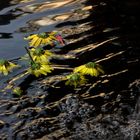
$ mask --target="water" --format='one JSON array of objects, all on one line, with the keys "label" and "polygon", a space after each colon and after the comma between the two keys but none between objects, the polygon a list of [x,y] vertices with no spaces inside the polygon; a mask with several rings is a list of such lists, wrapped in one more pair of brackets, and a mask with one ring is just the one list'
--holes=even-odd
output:
[{"label": "water", "polygon": [[[1,2],[0,3],[1,7],[0,16],[0,57],[2,58],[6,58],[8,59],[18,57],[26,53],[25,52],[24,46],[28,45],[26,41],[23,38],[28,35],[33,33],[37,33],[45,31],[51,31],[56,29],[55,26],[58,22],[50,18],[52,18],[57,15],[66,13],[71,11],[76,7],[79,5],[77,4],[72,5],[73,1],[71,0],[68,1],[63,3],[61,1],[57,3],[54,3],[58,1],[40,0],[36,0],[29,1],[31,0],[25,1],[15,1],[10,0],[5,3]],[[37,24],[33,23],[37,20],[38,21],[42,19],[42,18],[46,17],[43,22],[44,22],[43,27],[40,21],[40,24]],[[52,7],[54,6],[49,5],[50,1],[52,3],[53,1],[55,8]],[[39,8],[44,6],[43,5],[47,6],[49,7],[43,9]],[[56,6],[58,3],[58,7]]]},{"label": "water", "polygon": [[[8,1],[6,4],[4,3],[0,12],[2,16],[6,15],[7,20],[2,20],[0,27],[1,37],[0,44],[0,56],[10,59],[21,56],[25,53],[23,46],[28,44],[22,38],[31,33],[36,33],[44,31],[58,30],[62,33],[67,43],[65,47],[60,47],[48,48],[57,54],[51,61],[55,68],[52,74],[45,77],[36,78],[31,75],[24,75],[26,68],[26,64],[18,59],[14,59],[13,61],[22,65],[20,69],[16,70],[6,77],[2,76],[0,78],[0,139],[4,140],[8,139],[26,140],[36,139],[45,140],[62,140],[66,139],[71,140],[91,140],[89,139],[98,140],[102,139],[109,140],[138,140],[140,137],[139,106],[140,84],[140,73],[139,69],[140,61],[140,51],[139,44],[140,30],[138,21],[139,15],[137,15],[139,2],[135,1],[132,2],[126,1],[121,2],[112,0],[108,1],[103,0],[97,1],[81,1],[75,1],[59,7],[64,1],[39,1]],[[70,73],[72,68],[83,64],[92,61],[97,62],[103,66],[105,74],[97,78],[89,78],[89,83],[75,89],[71,87],[66,86],[62,78],[68,73]],[[21,97],[15,96],[9,88],[19,86],[24,92]],[[86,6],[93,6],[93,10],[89,7]],[[56,5],[52,2],[58,2]],[[59,17],[55,15],[60,14]],[[15,44],[14,46],[10,44]]]}]

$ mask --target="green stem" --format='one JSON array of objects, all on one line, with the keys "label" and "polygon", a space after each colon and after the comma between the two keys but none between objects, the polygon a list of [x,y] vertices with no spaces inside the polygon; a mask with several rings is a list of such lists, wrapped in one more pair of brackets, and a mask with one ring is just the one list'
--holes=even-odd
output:
[{"label": "green stem", "polygon": [[35,64],[35,62],[32,57],[28,48],[26,46],[25,48],[30,58],[31,62]]}]

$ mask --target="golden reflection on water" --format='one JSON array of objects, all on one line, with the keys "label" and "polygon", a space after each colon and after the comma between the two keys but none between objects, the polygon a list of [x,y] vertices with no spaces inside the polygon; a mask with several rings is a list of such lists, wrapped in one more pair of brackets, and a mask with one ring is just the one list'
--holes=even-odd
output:
[{"label": "golden reflection on water", "polygon": [[[32,13],[39,12],[43,12],[44,11],[53,9],[63,7],[63,6],[73,4],[79,1],[80,0],[71,0],[61,1],[63,0],[59,1],[61,0],[54,2],[48,2],[50,1],[40,3],[36,3],[36,2],[33,4],[27,5],[23,7],[19,8],[23,11],[28,12],[34,12]],[[27,0],[23,0],[25,1]]]},{"label": "golden reflection on water", "polygon": [[73,4],[79,1],[80,0],[64,0],[66,1],[62,0],[60,2],[60,0],[56,2],[47,3],[43,3],[45,4],[39,6],[35,11],[36,12],[40,12],[41,10],[41,12],[47,9],[52,9],[61,7],[69,4]]},{"label": "golden reflection on water", "polygon": [[35,0],[12,0],[11,3],[12,4],[22,3],[26,3],[34,1]]},{"label": "golden reflection on water", "polygon": [[57,22],[48,17],[44,17],[42,18],[31,22],[29,23],[41,26],[44,26],[51,25],[56,23]]},{"label": "golden reflection on water", "polygon": [[[44,2],[32,0],[13,0],[12,3],[27,3],[23,5],[19,7],[18,6],[18,11],[22,11],[23,14],[20,16],[27,16],[29,14],[37,14],[41,12],[49,12],[49,10],[54,10],[56,11],[52,14],[51,12],[49,15],[42,14],[42,17],[37,15],[36,18],[33,18],[31,15],[31,19],[26,22],[26,28],[25,26],[18,29],[17,32],[21,32],[36,31],[40,28],[38,27],[53,25],[58,23],[61,22],[68,20],[72,17],[75,12],[75,10],[70,8],[69,11],[70,12],[63,12],[59,13],[57,12],[57,8],[64,8],[66,6],[70,6],[74,4],[78,4],[78,1],[80,0],[70,0],[62,1],[64,0],[47,1],[47,0]],[[80,10],[84,10],[83,11],[92,9],[92,6],[87,6],[85,7],[84,7]]]},{"label": "golden reflection on water", "polygon": [[62,20],[60,21],[64,20],[62,21],[69,19],[71,15],[71,13],[64,13],[66,14],[56,15],[54,18],[54,20]]},{"label": "golden reflection on water", "polygon": [[71,15],[71,13],[64,13],[66,14],[57,15],[53,15],[48,17],[47,15],[47,17],[43,17],[40,19],[35,20],[31,23],[33,24],[41,26],[45,26],[55,24],[55,23],[64,21],[68,19],[69,19],[69,18]]}]

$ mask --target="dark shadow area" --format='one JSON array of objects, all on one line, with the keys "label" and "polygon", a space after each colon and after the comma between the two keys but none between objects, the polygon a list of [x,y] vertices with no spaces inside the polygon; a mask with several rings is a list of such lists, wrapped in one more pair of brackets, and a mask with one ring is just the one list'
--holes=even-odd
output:
[{"label": "dark shadow area", "polygon": [[3,0],[5,1],[0,1],[0,10],[1,10],[11,5],[10,2],[12,0]]},{"label": "dark shadow area", "polygon": [[15,19],[22,14],[16,15],[15,16],[12,12],[12,10],[10,14],[10,12],[5,14],[6,15],[0,15],[0,25],[5,25],[10,24],[11,21]]},{"label": "dark shadow area", "polygon": [[0,38],[12,38],[12,34],[10,33],[0,33]]}]

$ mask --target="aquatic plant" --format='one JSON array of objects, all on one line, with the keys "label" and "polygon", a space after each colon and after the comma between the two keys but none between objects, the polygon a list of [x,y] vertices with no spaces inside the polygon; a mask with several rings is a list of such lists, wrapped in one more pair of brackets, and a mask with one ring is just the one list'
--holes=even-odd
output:
[{"label": "aquatic plant", "polygon": [[102,68],[99,64],[97,64],[94,62],[89,62],[85,64],[77,67],[73,69],[73,73],[69,74],[71,75],[66,76],[66,80],[68,80],[64,83],[67,85],[74,86],[76,88],[78,86],[80,86],[86,83],[87,83],[87,78],[86,80],[85,75],[89,75],[93,77],[93,76],[96,77],[100,75],[98,74],[104,74],[104,72]]},{"label": "aquatic plant", "polygon": [[49,63],[48,58],[49,60],[49,57],[53,56],[53,53],[49,52],[51,51],[45,50],[42,48],[32,48],[31,50],[30,48],[30,53],[34,61],[39,62],[44,62]]},{"label": "aquatic plant", "polygon": [[[50,62],[50,58],[54,55],[53,53],[45,49],[44,46],[49,45],[53,46],[58,45],[65,45],[64,39],[62,37],[58,32],[54,31],[55,32],[47,32],[36,34],[29,35],[29,36],[24,39],[29,40],[29,47],[25,47],[26,50],[28,55],[28,59],[27,59],[30,63],[30,67],[26,70],[26,74],[31,74],[37,77],[44,75],[46,76],[48,73],[52,73],[52,72],[54,69],[51,64]],[[87,63],[82,65],[74,68],[70,74],[66,75],[64,79],[65,81],[65,85],[77,87],[85,84],[88,80],[86,79],[86,75],[88,75],[92,77],[96,77],[100,75],[100,74],[104,74],[102,67],[94,62],[89,62]],[[0,59],[0,73],[4,75],[8,75],[9,72],[14,68],[18,66],[18,65],[6,60]],[[13,93],[18,95],[19,96],[21,95],[23,91],[18,87],[13,89]],[[22,57],[21,58],[21,60],[24,60]]]},{"label": "aquatic plant", "polygon": [[49,45],[54,46],[54,44],[59,43],[57,44],[65,45],[62,37],[59,33],[58,35],[58,32],[54,31],[55,32],[49,32],[51,33],[45,32],[38,34],[34,34],[29,36],[23,39],[31,41],[29,43],[30,48],[31,47],[35,47],[35,48],[40,46],[43,45],[41,46],[45,45]]},{"label": "aquatic plant", "polygon": [[23,91],[20,87],[14,87],[16,88],[12,88],[14,89],[12,90],[15,95],[20,96],[22,95]]},{"label": "aquatic plant", "polygon": [[82,85],[86,83],[87,83],[87,79],[82,75],[79,73],[73,73],[71,74],[66,76],[66,80],[65,84],[68,85],[76,87],[75,88],[80,85]]},{"label": "aquatic plant", "polygon": [[45,55],[45,51],[40,48],[36,50],[32,51],[34,50],[30,51],[26,46],[25,48],[29,56],[30,60],[30,64],[31,66],[28,70],[29,73],[35,75],[37,77],[39,77],[41,75],[47,75],[47,73],[52,73],[50,72],[54,69],[49,65],[47,58],[47,56],[52,54],[50,53],[48,53],[46,50],[46,54],[48,54],[48,55]]},{"label": "aquatic plant", "polygon": [[32,63],[31,61],[31,66],[28,70],[28,72],[36,76],[37,77],[39,77],[41,75],[47,75],[49,72],[50,74],[53,69],[52,67],[45,63],[36,63],[38,62]]},{"label": "aquatic plant", "polygon": [[88,75],[97,77],[99,74],[104,74],[104,72],[102,68],[99,64],[97,64],[94,62],[89,62],[85,64],[77,67],[75,68],[74,69],[74,73],[81,73],[83,75]]},{"label": "aquatic plant", "polygon": [[2,73],[4,75],[8,75],[8,73],[12,71],[14,68],[18,67],[19,66],[7,60],[1,59],[0,60],[0,73]]}]

